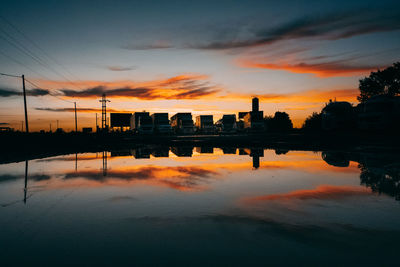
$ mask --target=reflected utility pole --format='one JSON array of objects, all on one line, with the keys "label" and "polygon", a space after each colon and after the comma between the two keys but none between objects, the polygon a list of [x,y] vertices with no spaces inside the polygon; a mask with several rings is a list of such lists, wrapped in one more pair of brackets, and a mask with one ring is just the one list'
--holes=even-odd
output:
[{"label": "reflected utility pole", "polygon": [[24,204],[26,204],[27,188],[28,172],[28,160],[26,160],[25,163],[25,174],[24,189]]},{"label": "reflected utility pole", "polygon": [[107,151],[103,151],[102,157],[103,161],[103,176],[106,176],[107,174]]}]

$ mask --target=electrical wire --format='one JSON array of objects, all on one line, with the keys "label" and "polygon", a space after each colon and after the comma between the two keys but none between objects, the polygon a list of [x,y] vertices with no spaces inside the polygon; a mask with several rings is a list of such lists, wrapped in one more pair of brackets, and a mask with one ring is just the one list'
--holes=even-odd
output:
[{"label": "electrical wire", "polygon": [[73,77],[74,79],[79,80],[76,76],[69,71],[64,65],[59,62],[49,54],[43,49],[34,41],[23,32],[19,29],[12,23],[0,14],[0,18],[4,21],[11,27],[28,41],[39,50],[48,58],[61,67]]},{"label": "electrical wire", "polygon": [[0,73],[0,75],[11,77],[20,78],[23,76],[11,75],[13,74]]},{"label": "electrical wire", "polygon": [[[70,103],[75,103],[77,102],[66,100],[55,95],[49,94],[49,95],[54,97],[60,100]],[[42,88],[29,80],[26,79],[24,80],[38,89],[39,89],[46,90]]]},{"label": "electrical wire", "polygon": [[22,44],[3,29],[0,29],[0,30],[4,35],[8,37],[9,38],[5,38],[5,37],[0,35],[0,37],[12,46],[27,56],[31,58],[39,64],[45,68],[51,71],[65,80],[72,85],[79,89],[83,89],[82,88],[78,86],[64,75],[59,72],[51,67],[32,51],[28,48]]}]

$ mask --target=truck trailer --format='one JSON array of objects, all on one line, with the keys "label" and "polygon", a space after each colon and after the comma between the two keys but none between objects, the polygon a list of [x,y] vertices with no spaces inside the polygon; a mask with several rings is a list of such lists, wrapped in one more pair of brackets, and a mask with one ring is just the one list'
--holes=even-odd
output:
[{"label": "truck trailer", "polygon": [[153,124],[152,119],[149,114],[149,112],[135,112],[131,118],[131,131],[132,129],[135,133],[144,134],[152,134],[153,132]]},{"label": "truck trailer", "polygon": [[171,126],[173,130],[175,133],[186,134],[193,134],[194,132],[194,127],[191,113],[178,113],[171,117]]},{"label": "truck trailer", "polygon": [[214,128],[213,115],[200,115],[196,117],[196,121],[195,125],[196,125],[197,132],[201,133],[210,134],[214,133]]},{"label": "truck trailer", "polygon": [[164,134],[170,134],[172,131],[171,125],[170,125],[168,117],[168,113],[155,113],[151,115],[151,116],[155,133]]},{"label": "truck trailer", "polygon": [[236,115],[234,114],[230,114],[226,115],[222,115],[224,116],[219,120],[218,120],[216,124],[216,128],[219,133],[235,133],[237,132]]}]

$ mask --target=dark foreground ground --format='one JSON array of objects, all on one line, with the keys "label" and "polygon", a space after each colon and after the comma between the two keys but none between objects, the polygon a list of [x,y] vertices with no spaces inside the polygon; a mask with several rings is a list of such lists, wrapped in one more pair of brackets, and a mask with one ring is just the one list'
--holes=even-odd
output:
[{"label": "dark foreground ground", "polygon": [[72,153],[95,152],[107,150],[133,148],[145,145],[184,146],[243,147],[264,148],[294,150],[310,150],[315,151],[343,149],[348,150],[385,150],[393,152],[400,150],[400,142],[396,134],[380,133],[317,133],[294,132],[296,133],[272,133],[250,134],[220,135],[193,135],[179,136],[175,135],[161,136],[152,135],[148,136],[134,135],[130,133],[89,134],[79,133],[63,133],[59,134],[39,133],[33,133],[29,134],[21,133],[0,133],[1,148],[0,159],[0,163],[7,163]]}]

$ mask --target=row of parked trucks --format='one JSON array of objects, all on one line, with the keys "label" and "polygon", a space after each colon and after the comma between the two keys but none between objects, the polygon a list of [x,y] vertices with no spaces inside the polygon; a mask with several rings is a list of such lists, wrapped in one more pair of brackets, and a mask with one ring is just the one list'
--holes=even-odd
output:
[{"label": "row of parked trucks", "polygon": [[173,115],[169,120],[168,113],[155,113],[151,114],[148,112],[136,112],[132,114],[128,113],[111,113],[111,127],[114,128],[128,129],[140,134],[153,134],[151,133],[164,134],[174,133],[181,134],[192,134],[199,133],[203,134],[226,133],[235,133],[241,129],[251,128],[257,126],[258,119],[263,126],[262,116],[259,118],[255,116],[248,115],[248,120],[247,118],[237,121],[235,114],[229,114],[225,115],[214,124],[214,120],[213,115],[197,115],[194,122],[191,113],[178,113]]}]

